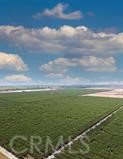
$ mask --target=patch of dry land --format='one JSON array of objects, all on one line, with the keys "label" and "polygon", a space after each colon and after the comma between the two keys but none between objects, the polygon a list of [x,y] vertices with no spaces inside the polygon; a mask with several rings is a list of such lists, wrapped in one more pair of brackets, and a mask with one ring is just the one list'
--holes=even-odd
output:
[{"label": "patch of dry land", "polygon": [[8,159],[6,156],[1,153],[0,154],[0,159]]},{"label": "patch of dry land", "polygon": [[2,147],[0,145],[0,159],[17,159],[15,156]]},{"label": "patch of dry land", "polygon": [[118,98],[123,98],[123,89],[115,89],[111,90],[102,92],[95,93],[82,95],[83,96],[90,96],[101,97],[105,97]]}]

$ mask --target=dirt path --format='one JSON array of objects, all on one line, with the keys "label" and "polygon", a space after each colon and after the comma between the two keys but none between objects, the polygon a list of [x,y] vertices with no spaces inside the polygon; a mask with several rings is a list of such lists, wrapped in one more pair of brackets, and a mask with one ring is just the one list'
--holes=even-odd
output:
[{"label": "dirt path", "polygon": [[6,156],[1,153],[0,154],[0,159],[8,159]]},{"label": "dirt path", "polygon": [[0,159],[19,159],[17,158],[9,152],[2,147],[0,145]]}]

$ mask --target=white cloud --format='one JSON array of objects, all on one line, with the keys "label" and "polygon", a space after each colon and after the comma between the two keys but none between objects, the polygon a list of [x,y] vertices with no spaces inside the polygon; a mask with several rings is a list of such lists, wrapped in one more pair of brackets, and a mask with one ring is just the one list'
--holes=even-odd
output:
[{"label": "white cloud", "polygon": [[77,62],[77,65],[83,68],[88,71],[103,72],[111,72],[116,71],[117,67],[116,66],[116,62],[114,58],[112,57],[107,57],[103,58],[91,56],[86,56],[79,59],[74,60]]},{"label": "white cloud", "polygon": [[9,75],[4,77],[3,81],[6,82],[11,82],[9,83],[13,82],[20,83],[30,82],[33,80],[31,78],[22,74],[12,74],[14,75]]},{"label": "white cloud", "polygon": [[4,52],[0,52],[0,70],[3,69],[13,70],[18,71],[23,71],[27,70],[27,66],[23,61],[20,56],[19,56],[15,54],[9,54]]},{"label": "white cloud", "polygon": [[79,11],[75,11],[70,13],[65,13],[64,10],[65,12],[68,6],[68,4],[66,4],[58,3],[54,8],[50,9],[46,9],[42,12],[41,13],[37,13],[37,14],[33,16],[33,18],[38,19],[42,18],[42,16],[52,17],[54,18],[61,19],[70,20],[74,20],[81,19],[83,16],[81,12],[82,11],[77,10]]},{"label": "white cloud", "polygon": [[12,26],[0,26],[0,40],[5,41],[12,45],[17,47],[26,49],[29,51],[33,52],[50,53],[62,53],[66,56],[72,56],[76,57],[81,55],[102,56],[110,56],[110,55],[123,52],[123,33],[115,33],[95,32],[86,27],[82,26],[77,27],[67,26],[63,26],[58,29],[46,27],[42,28],[36,29],[25,28],[21,26],[16,27]]},{"label": "white cloud", "polygon": [[70,68],[78,67],[82,69],[87,71],[104,72],[111,72],[116,71],[117,67],[115,65],[115,59],[112,57],[108,57],[102,58],[91,56],[84,56],[80,58],[74,58],[70,59],[66,58],[58,58],[53,61],[48,62],[47,64],[41,65],[41,68],[39,68],[51,77],[61,77],[65,75]]},{"label": "white cloud", "polygon": [[68,75],[66,77],[65,75],[63,79],[62,77],[59,81],[59,84],[64,85],[77,85],[88,84],[89,82],[90,81],[81,77],[72,77]]},{"label": "white cloud", "polygon": [[47,77],[52,78],[63,78],[65,73],[61,72],[62,73],[58,72],[60,73],[54,73],[54,71],[52,72],[50,74],[50,71],[47,75]]},{"label": "white cloud", "polygon": [[67,72],[68,68],[77,65],[75,63],[71,63],[73,62],[69,59],[63,58],[57,58],[56,60],[48,62],[48,63],[41,66],[41,70],[42,70],[47,73],[50,74],[63,74]]}]

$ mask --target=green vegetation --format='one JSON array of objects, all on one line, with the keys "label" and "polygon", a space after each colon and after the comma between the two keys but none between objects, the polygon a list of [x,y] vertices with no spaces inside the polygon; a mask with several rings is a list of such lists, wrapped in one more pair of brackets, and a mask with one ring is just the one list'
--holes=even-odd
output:
[{"label": "green vegetation", "polygon": [[74,152],[76,151],[78,153],[72,153],[70,154],[67,149],[62,153],[57,156],[56,159],[121,159],[123,155],[123,110],[122,110],[116,114],[111,118],[103,124],[101,125],[97,128],[89,133],[88,132],[89,142],[87,139],[86,142],[89,145],[90,149],[89,153],[85,154],[79,153],[81,152],[77,150],[83,149],[81,150],[87,150],[83,146],[80,141],[75,142],[72,146],[71,150]]},{"label": "green vegetation", "polygon": [[[68,138],[68,136],[72,136],[72,137],[76,136],[110,112],[122,105],[123,101],[122,99],[115,99],[105,98],[91,97],[87,97],[79,96],[82,94],[96,92],[93,90],[85,90],[77,89],[79,90],[73,89],[74,90],[68,89],[70,90],[64,90],[45,92],[20,93],[8,94],[0,94],[0,145],[4,147],[9,150],[9,144],[11,139],[16,135],[21,135],[25,136],[28,140],[23,142],[17,141],[15,145],[16,149],[21,150],[24,148],[28,148],[28,152],[25,154],[17,155],[20,157],[27,154],[31,154],[33,156],[37,159],[42,157],[43,158],[45,154],[41,154],[36,151],[32,154],[30,153],[30,149],[29,140],[30,136],[39,136],[43,138],[43,142],[40,147],[41,151],[44,152],[45,143],[46,141],[46,137],[49,136],[52,140],[55,145],[57,143],[60,136],[63,135],[65,142]],[[77,159],[80,157],[76,158]]]}]

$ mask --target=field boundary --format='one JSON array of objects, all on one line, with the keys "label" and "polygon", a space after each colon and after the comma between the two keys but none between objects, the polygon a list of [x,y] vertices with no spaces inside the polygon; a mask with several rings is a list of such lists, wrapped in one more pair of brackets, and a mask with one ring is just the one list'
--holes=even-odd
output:
[{"label": "field boundary", "polygon": [[19,159],[16,157],[11,153],[7,151],[7,150],[0,146],[0,154],[4,155],[5,157],[5,159],[7,158],[8,159]]},{"label": "field boundary", "polygon": [[121,106],[115,110],[111,112],[100,120],[91,126],[81,134],[76,137],[71,141],[65,144],[57,150],[47,157],[43,159],[55,159],[56,157],[55,156],[61,153],[64,149],[73,144],[74,144],[74,142],[78,140],[84,136],[89,132],[92,130],[93,130],[99,126],[110,118],[119,111],[123,108],[123,106]]}]

